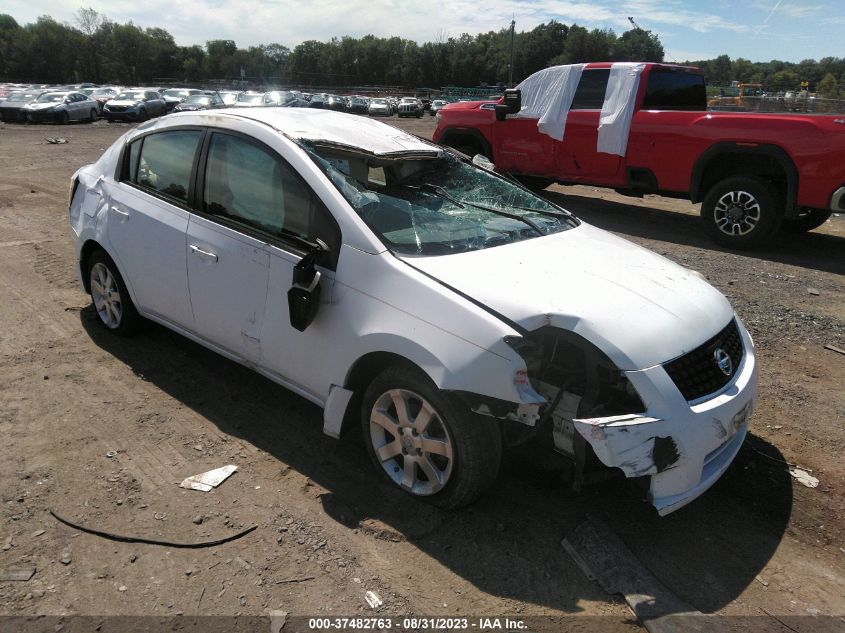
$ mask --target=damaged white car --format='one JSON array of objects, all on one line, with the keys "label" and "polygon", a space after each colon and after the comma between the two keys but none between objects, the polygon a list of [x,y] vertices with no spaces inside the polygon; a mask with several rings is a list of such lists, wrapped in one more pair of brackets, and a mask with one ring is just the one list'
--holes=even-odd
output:
[{"label": "damaged white car", "polygon": [[758,388],[753,341],[725,298],[693,272],[586,223],[518,185],[447,150],[378,122],[321,110],[269,108],[175,114],[128,131],[96,163],[81,168],[72,178],[69,215],[78,257],[78,273],[104,327],[118,334],[130,333],[145,316],[263,374],[324,408],[324,432],[337,438],[349,424],[359,424],[377,470],[396,486],[447,508],[469,503],[496,479],[504,447],[529,441],[570,458],[576,479],[598,462],[648,484],[650,501],[662,515],[685,505],[708,489],[728,467],[742,445]]}]

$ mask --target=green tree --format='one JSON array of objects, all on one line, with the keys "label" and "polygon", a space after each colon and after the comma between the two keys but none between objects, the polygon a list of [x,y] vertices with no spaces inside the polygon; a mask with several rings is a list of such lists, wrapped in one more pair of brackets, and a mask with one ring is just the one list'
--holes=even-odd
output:
[{"label": "green tree", "polygon": [[629,61],[662,62],[664,58],[664,49],[657,36],[651,32],[639,28],[635,28],[625,32],[613,42],[611,56],[614,61]]},{"label": "green tree", "polygon": [[818,92],[823,98],[834,99],[839,97],[839,83],[832,73],[827,73],[818,84],[817,89]]}]

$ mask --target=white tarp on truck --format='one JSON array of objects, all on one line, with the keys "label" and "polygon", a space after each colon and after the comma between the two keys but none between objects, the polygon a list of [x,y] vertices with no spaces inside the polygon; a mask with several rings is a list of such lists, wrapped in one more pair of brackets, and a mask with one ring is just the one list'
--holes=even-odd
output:
[{"label": "white tarp on truck", "polygon": [[597,148],[598,152],[625,156],[632,119],[636,103],[636,98],[640,77],[645,67],[643,63],[614,63],[611,68],[598,128]]},{"label": "white tarp on truck", "polygon": [[[522,106],[520,111],[512,117],[536,119],[539,132],[559,141],[563,140],[568,115],[580,80],[586,64],[576,64],[550,67],[537,72],[527,78],[516,87],[522,92]],[[620,62],[611,66],[598,128],[597,151],[621,156],[625,155],[640,77],[645,67],[644,63]]]},{"label": "white tarp on truck", "polygon": [[567,116],[571,106],[585,64],[575,64],[550,67],[539,71],[528,77],[515,88],[522,91],[522,103],[520,111],[515,116],[519,118],[538,118],[538,131],[559,141],[563,139]]}]

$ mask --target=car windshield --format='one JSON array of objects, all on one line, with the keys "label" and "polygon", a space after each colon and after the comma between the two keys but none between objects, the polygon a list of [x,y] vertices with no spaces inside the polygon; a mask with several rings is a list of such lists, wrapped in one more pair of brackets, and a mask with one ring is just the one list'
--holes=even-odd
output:
[{"label": "car windshield", "polygon": [[387,102],[383,99],[374,99],[371,101],[371,105],[387,105]]},{"label": "car windshield", "polygon": [[62,102],[66,96],[66,93],[47,93],[38,97],[37,102],[41,103]]},{"label": "car windshield", "polygon": [[175,97],[182,98],[187,97],[190,93],[186,90],[173,89],[169,89],[162,92],[163,96]]},{"label": "car windshield", "polygon": [[120,94],[116,98],[116,100],[122,100],[133,101],[143,99],[144,95],[143,91],[132,91],[128,92],[124,92]]},{"label": "car windshield", "polygon": [[411,98],[408,97],[404,98],[403,98],[401,102],[404,103],[416,103],[416,99],[415,98]]},{"label": "car windshield", "polygon": [[98,88],[85,88],[79,91],[87,96],[94,94],[97,89]]},{"label": "car windshield", "polygon": [[578,224],[574,216],[514,183],[463,160],[446,151],[429,154],[412,153],[399,155],[381,156],[313,146],[306,143],[310,155],[355,210],[392,252],[403,255],[422,256],[442,255],[484,249],[564,231]]},{"label": "car windshield", "polygon": [[237,101],[244,103],[263,103],[264,99],[264,95],[262,94],[251,95],[245,94],[239,94]]},{"label": "car windshield", "polygon": [[186,104],[209,105],[211,102],[211,97],[203,95],[192,95],[187,98],[184,103]]},{"label": "car windshield", "polygon": [[7,101],[12,102],[28,102],[32,100],[37,97],[38,93],[16,93],[10,95],[7,99]]}]

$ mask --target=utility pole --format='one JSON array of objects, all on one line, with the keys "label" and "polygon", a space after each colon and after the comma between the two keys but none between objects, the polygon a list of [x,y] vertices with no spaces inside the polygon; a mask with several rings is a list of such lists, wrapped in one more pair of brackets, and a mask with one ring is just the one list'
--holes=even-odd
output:
[{"label": "utility pole", "polygon": [[515,19],[512,19],[510,26],[511,31],[510,50],[509,74],[508,85],[509,88],[513,88],[513,66],[514,44],[515,23]]}]

